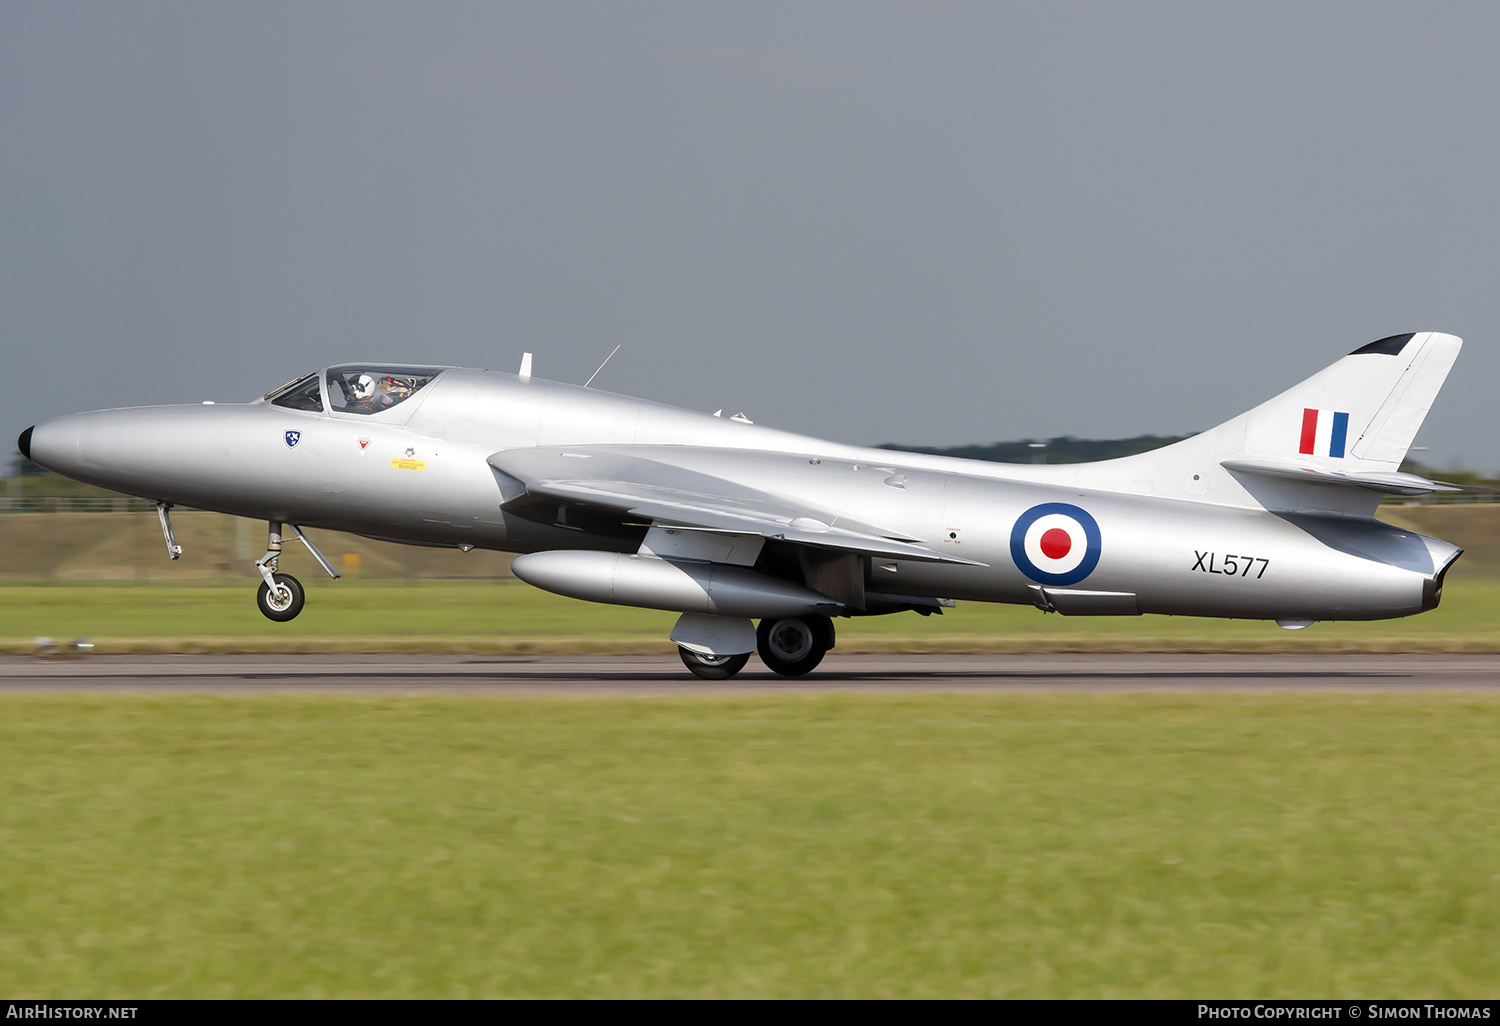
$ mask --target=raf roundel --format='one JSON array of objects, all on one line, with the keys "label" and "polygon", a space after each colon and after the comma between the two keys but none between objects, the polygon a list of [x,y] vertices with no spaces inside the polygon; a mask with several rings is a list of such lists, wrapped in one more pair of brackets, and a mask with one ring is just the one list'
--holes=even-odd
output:
[{"label": "raf roundel", "polygon": [[1101,537],[1099,527],[1093,516],[1079,506],[1065,503],[1044,503],[1030,508],[1018,518],[1011,532],[1011,555],[1017,567],[1030,579],[1046,585],[1065,586],[1081,582],[1095,569],[1101,554]]}]

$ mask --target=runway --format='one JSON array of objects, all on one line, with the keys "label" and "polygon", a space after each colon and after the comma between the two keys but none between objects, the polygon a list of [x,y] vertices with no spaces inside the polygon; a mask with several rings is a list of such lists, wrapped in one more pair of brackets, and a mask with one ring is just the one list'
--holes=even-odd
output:
[{"label": "runway", "polygon": [[0,693],[113,692],[167,694],[219,693],[230,694],[346,693],[353,694],[674,695],[865,692],[1125,692],[1400,691],[1457,690],[1500,693],[1500,655],[1344,654],[1276,655],[1232,654],[1100,654],[840,655],[832,652],[812,675],[796,680],[775,677],[753,658],[745,671],[728,682],[706,682],[690,675],[676,658],[651,656],[215,655],[0,658]]}]

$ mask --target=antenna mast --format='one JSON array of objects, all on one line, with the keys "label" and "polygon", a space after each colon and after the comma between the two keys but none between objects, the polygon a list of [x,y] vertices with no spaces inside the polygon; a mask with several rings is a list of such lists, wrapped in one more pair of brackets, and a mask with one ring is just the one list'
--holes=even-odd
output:
[{"label": "antenna mast", "polygon": [[604,367],[618,350],[622,344],[615,347],[585,383],[584,388],[588,388],[594,378],[602,371]]}]

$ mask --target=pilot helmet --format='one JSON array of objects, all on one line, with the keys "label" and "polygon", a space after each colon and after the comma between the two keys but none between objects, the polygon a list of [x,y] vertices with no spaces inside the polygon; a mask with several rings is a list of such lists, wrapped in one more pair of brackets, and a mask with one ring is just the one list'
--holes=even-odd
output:
[{"label": "pilot helmet", "polygon": [[373,376],[362,372],[350,381],[350,392],[352,400],[365,400],[374,396],[376,384]]}]

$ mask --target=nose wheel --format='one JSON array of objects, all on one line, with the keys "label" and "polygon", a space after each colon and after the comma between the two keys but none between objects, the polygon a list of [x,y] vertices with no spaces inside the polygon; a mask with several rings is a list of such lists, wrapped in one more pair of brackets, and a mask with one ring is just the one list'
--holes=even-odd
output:
[{"label": "nose wheel", "polygon": [[794,677],[805,675],[818,665],[828,650],[834,647],[834,627],[831,619],[825,616],[811,615],[776,619],[763,619],[757,629],[757,650],[764,664],[777,674]]},{"label": "nose wheel", "polygon": [[305,593],[301,584],[294,576],[287,574],[277,573],[271,576],[274,588],[263,581],[259,587],[257,595],[257,603],[260,610],[268,619],[279,622],[285,622],[294,619],[302,610],[305,604]]},{"label": "nose wheel", "polygon": [[[257,606],[265,617],[276,622],[290,621],[299,615],[305,604],[305,594],[302,584],[292,575],[278,572],[279,557],[282,551],[281,523],[272,520],[268,526],[268,538],[266,554],[254,564],[262,579],[257,595]],[[336,580],[340,576],[296,524],[291,524],[292,529],[298,539],[302,541],[320,565]]]}]

